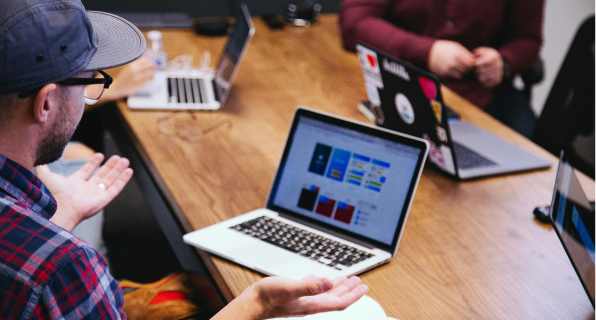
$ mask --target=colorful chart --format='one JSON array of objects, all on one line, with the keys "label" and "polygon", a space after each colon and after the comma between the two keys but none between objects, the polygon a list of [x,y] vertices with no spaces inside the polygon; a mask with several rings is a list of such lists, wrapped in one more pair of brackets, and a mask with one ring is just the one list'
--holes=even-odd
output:
[{"label": "colorful chart", "polygon": [[351,152],[337,148],[335,148],[333,152],[327,173],[327,177],[331,179],[339,181],[343,181],[350,158]]},{"label": "colorful chart", "polygon": [[306,187],[302,189],[298,203],[298,207],[311,211],[313,210],[318,195],[319,189],[320,188],[314,185],[312,185],[307,188]]},{"label": "colorful chart", "polygon": [[316,208],[315,212],[324,216],[331,217],[335,206],[336,200],[323,196],[319,196],[319,201],[316,207]]},{"label": "colorful chart", "polygon": [[317,142],[311,161],[308,171],[323,176],[332,150],[332,147],[318,143]]},{"label": "colorful chart", "polygon": [[355,208],[354,206],[346,204],[347,203],[342,202],[338,202],[337,208],[334,217],[335,220],[346,223],[346,224],[350,224]]}]

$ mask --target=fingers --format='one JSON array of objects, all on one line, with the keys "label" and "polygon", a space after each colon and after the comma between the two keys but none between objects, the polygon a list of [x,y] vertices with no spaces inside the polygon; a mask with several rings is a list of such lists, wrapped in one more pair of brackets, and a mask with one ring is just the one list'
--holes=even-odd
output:
[{"label": "fingers", "polygon": [[80,178],[84,180],[88,180],[92,175],[93,173],[99,166],[103,160],[104,159],[104,155],[100,153],[96,153],[89,159],[85,165],[75,172],[72,175]]},{"label": "fingers", "polygon": [[121,192],[132,176],[133,172],[133,170],[129,168],[128,168],[123,171],[120,174],[117,178],[106,190],[106,191],[110,196],[111,199],[113,199]]},{"label": "fingers", "polygon": [[[310,314],[322,312],[337,311],[343,310],[345,309],[357,301],[368,292],[369,288],[367,285],[358,284],[349,291],[347,291],[338,296],[324,295],[320,295],[312,297],[307,297],[309,298],[303,301],[302,308],[307,311],[302,314]],[[351,280],[355,283],[359,281]]]},{"label": "fingers", "polygon": [[350,277],[352,278],[342,281],[333,291],[329,293],[336,296],[341,296],[351,291],[359,285],[360,285],[361,281],[362,280],[358,277]]},{"label": "fingers", "polygon": [[108,186],[112,185],[128,167],[130,163],[128,159],[124,158],[120,158],[111,169],[100,182],[102,182]]},{"label": "fingers", "polygon": [[317,295],[328,291],[333,288],[333,283],[330,279],[326,278],[310,278],[312,279],[304,280],[300,281],[294,289],[292,293],[294,297],[311,296]]}]

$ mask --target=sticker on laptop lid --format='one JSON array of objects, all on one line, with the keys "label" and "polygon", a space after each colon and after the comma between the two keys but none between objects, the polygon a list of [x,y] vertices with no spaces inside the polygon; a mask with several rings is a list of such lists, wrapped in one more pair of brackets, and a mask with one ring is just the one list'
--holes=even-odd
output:
[{"label": "sticker on laptop lid", "polygon": [[438,87],[434,81],[425,77],[419,77],[418,80],[420,86],[425,95],[430,102],[431,108],[432,106],[433,111],[438,123],[442,123],[442,104],[436,100],[438,91]]},{"label": "sticker on laptop lid", "polygon": [[429,142],[430,149],[429,150],[429,160],[438,167],[443,170],[455,176],[455,167],[451,150],[448,146],[444,145],[439,146],[434,143],[426,133],[422,137]]},{"label": "sticker on laptop lid", "polygon": [[383,89],[384,87],[381,75],[380,70],[378,59],[376,52],[362,46],[357,45],[357,49],[361,68],[365,82],[379,88]]},{"label": "sticker on laptop lid", "polygon": [[367,82],[365,83],[368,99],[373,105],[375,105],[380,106],[381,104],[380,97],[377,86],[374,85]]},{"label": "sticker on laptop lid", "polygon": [[397,93],[395,97],[395,103],[397,111],[399,115],[404,122],[408,124],[412,124],[415,119],[414,110],[409,100],[405,95],[401,93]]},{"label": "sticker on laptop lid", "polygon": [[443,142],[446,143],[448,142],[447,134],[445,129],[443,127],[437,126],[436,125],[436,130],[438,139]]},{"label": "sticker on laptop lid", "polygon": [[437,123],[441,124],[442,122],[442,107],[441,103],[435,100],[431,100],[430,103],[434,112],[434,114],[437,120]]}]

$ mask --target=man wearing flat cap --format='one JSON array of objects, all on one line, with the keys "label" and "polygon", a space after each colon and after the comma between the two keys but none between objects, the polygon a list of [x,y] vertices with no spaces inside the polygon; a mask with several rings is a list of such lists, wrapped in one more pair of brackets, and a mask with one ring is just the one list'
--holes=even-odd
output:
[{"label": "man wearing flat cap", "polygon": [[[145,48],[144,37],[137,28],[122,18],[103,12],[87,12],[79,0],[0,0],[0,319],[124,319],[122,289],[110,274],[106,261],[96,250],[69,232],[80,222],[94,215],[119,194],[132,175],[128,160],[115,155],[100,167],[104,155],[96,154],[79,170],[68,177],[62,177],[49,171],[45,165],[58,159],[81,119],[86,99],[97,100],[113,80],[103,70],[129,63],[142,55]],[[216,315],[213,319],[262,319],[344,309],[357,300],[368,290],[357,277],[331,280],[313,277],[299,281],[273,277],[258,281]],[[39,166],[37,173],[44,176],[44,183],[32,172],[34,166]]]}]

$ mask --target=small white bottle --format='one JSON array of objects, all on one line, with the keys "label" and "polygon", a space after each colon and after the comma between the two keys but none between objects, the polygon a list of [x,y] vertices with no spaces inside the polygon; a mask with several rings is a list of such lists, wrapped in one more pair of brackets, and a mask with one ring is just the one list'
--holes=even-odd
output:
[{"label": "small white bottle", "polygon": [[165,52],[162,40],[162,35],[160,31],[153,30],[153,31],[148,32],[147,36],[149,40],[146,50],[145,55],[152,59],[156,65],[159,70],[164,70],[167,65],[167,53]]}]

